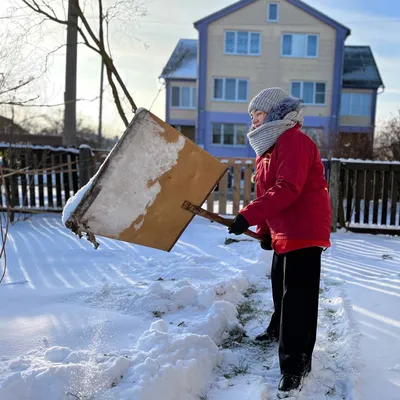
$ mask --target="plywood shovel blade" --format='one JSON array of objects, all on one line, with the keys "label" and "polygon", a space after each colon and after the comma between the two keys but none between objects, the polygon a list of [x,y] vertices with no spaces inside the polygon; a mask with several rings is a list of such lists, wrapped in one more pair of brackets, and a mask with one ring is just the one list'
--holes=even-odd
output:
[{"label": "plywood shovel blade", "polygon": [[90,235],[89,240],[95,241],[95,236],[103,236],[166,251],[170,251],[194,216],[181,207],[185,199],[196,205],[202,205],[226,171],[227,167],[169,125],[145,109],[139,109],[124,133],[82,195],[78,192],[73,202],[77,203],[64,224],[77,234],[86,233]]}]

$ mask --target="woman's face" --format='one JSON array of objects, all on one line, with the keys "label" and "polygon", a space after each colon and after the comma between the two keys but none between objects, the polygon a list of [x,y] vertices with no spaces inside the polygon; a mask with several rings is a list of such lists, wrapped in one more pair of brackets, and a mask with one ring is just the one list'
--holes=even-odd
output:
[{"label": "woman's face", "polygon": [[257,128],[263,124],[266,117],[267,117],[267,113],[263,111],[259,110],[253,110],[251,113],[251,118],[253,127],[256,128]]}]

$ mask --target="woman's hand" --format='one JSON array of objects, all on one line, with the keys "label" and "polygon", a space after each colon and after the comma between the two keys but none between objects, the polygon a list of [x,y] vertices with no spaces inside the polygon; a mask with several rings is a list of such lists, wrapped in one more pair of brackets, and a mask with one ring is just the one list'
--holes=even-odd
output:
[{"label": "woman's hand", "polygon": [[229,229],[229,233],[231,234],[240,235],[247,231],[250,225],[249,224],[245,217],[239,213],[234,219],[232,224]]}]

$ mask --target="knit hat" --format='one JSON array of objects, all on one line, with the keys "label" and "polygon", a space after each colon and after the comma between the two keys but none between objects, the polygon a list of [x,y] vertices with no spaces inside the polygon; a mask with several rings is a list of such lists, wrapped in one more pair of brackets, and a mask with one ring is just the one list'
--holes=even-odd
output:
[{"label": "knit hat", "polygon": [[274,87],[276,88],[268,88],[262,91],[252,99],[250,103],[248,108],[248,112],[250,113],[255,110],[260,110],[265,112],[268,114],[287,98],[291,96],[280,88]]},{"label": "knit hat", "polygon": [[302,126],[304,121],[304,109],[302,100],[288,95],[285,91],[279,88],[269,88],[262,91],[250,102],[248,110],[250,114],[255,110],[260,110],[267,113],[266,119],[262,125],[257,128],[253,126],[251,131],[247,134],[250,144],[258,156],[260,156],[273,146],[284,132],[298,125]]}]

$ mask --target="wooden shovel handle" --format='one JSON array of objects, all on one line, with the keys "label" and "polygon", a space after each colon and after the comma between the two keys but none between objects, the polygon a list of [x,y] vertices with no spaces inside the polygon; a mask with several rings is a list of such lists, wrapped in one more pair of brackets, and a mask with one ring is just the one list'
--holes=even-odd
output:
[{"label": "wooden shovel handle", "polygon": [[[233,219],[228,219],[224,218],[217,214],[209,212],[210,211],[205,210],[200,207],[195,205],[188,201],[185,201],[182,206],[182,208],[186,209],[194,214],[218,223],[227,227],[231,227],[232,223],[233,223]],[[244,234],[257,240],[260,241],[264,240],[264,237],[248,229]]]}]

